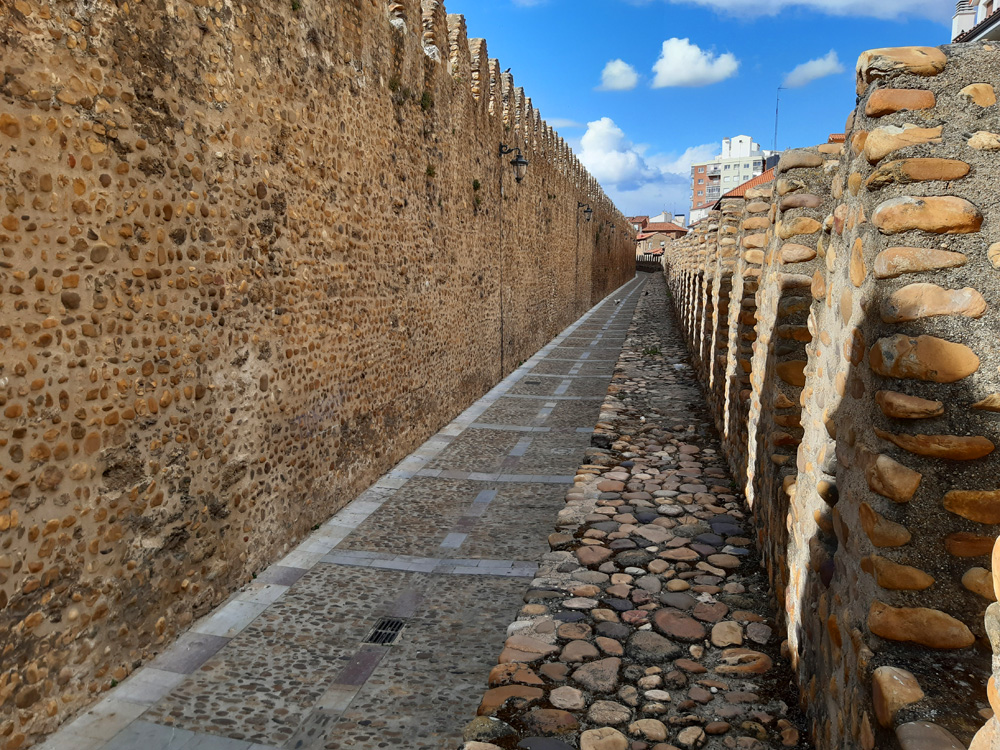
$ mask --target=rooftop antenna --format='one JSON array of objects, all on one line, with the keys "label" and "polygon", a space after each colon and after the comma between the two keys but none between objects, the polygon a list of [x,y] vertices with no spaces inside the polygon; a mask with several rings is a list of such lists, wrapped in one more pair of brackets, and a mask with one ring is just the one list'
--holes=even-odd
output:
[{"label": "rooftop antenna", "polygon": [[775,131],[774,136],[773,151],[777,152],[778,148],[778,131],[779,123],[780,101],[780,92],[787,89],[783,86],[779,86],[777,90],[776,99]]}]

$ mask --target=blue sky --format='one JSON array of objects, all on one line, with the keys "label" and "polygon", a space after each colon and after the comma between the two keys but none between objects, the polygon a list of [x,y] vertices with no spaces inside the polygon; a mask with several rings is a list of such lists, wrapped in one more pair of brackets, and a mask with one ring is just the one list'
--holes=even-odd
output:
[{"label": "blue sky", "polygon": [[718,154],[722,138],[747,133],[769,150],[774,142],[776,88],[787,81],[796,87],[783,91],[778,148],[815,145],[826,141],[828,134],[841,131],[855,102],[854,67],[860,52],[875,47],[948,44],[955,0],[445,0],[448,12],[465,14],[470,37],[486,37],[490,55],[512,69],[516,85],[523,86],[542,116],[559,131],[625,214],[655,214],[664,209],[687,214],[689,199],[689,163]]}]

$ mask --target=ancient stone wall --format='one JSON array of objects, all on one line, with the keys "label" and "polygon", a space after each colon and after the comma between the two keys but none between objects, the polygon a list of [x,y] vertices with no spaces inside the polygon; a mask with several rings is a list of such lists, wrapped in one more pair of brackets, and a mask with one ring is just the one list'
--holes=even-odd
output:
[{"label": "ancient stone wall", "polygon": [[[726,403],[719,407],[714,378],[705,377],[732,469],[745,480],[777,603],[785,611],[786,646],[798,670],[802,700],[811,713],[817,748],[987,748],[1000,746],[994,711],[1000,708],[995,678],[991,680],[991,649],[1000,654],[1000,615],[990,557],[1000,528],[1000,460],[995,450],[1000,409],[1000,221],[995,174],[997,151],[997,49],[989,43],[942,47],[873,50],[858,60],[858,108],[847,123],[847,147],[835,143],[785,153],[773,188],[747,197],[729,303]],[[702,351],[701,324],[688,325],[691,351]],[[670,256],[667,262],[689,267],[696,261]],[[689,307],[678,308],[681,317],[697,314]]]},{"label": "ancient stone wall", "polygon": [[[0,631],[6,633],[0,680],[0,747],[25,747],[128,673],[340,507],[582,313],[634,274],[631,228],[480,40],[467,40],[464,21],[433,0],[232,3],[227,0],[70,4],[47,0],[0,2],[0,356]],[[524,182],[517,184],[500,142],[521,148],[531,164]],[[583,223],[577,201],[593,207],[594,222]]]}]

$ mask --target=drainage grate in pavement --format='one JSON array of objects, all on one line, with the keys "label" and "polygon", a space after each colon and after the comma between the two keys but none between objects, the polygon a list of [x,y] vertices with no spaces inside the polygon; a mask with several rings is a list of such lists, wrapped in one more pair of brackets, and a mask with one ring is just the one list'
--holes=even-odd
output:
[{"label": "drainage grate in pavement", "polygon": [[405,626],[406,621],[399,618],[384,617],[379,619],[363,641],[364,644],[387,645],[392,645],[398,638]]}]

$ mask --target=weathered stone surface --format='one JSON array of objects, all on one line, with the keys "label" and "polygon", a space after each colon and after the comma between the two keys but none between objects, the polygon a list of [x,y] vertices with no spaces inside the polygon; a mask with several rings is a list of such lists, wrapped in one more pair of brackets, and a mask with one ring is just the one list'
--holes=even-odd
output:
[{"label": "weathered stone surface", "polygon": [[803,387],[806,381],[805,370],[808,363],[799,359],[794,361],[787,361],[778,363],[775,369],[779,378],[789,384],[798,387]]},{"label": "weathered stone surface", "polygon": [[979,459],[995,451],[995,445],[989,439],[979,436],[933,435],[914,434],[916,435],[890,433],[879,429],[874,430],[878,436],[893,443],[899,447],[917,455],[963,461]]},{"label": "weathered stone surface", "polygon": [[920,110],[933,108],[936,104],[936,97],[932,91],[917,89],[896,89],[888,88],[876,90],[869,98],[865,110],[867,116],[876,118],[904,110]]},{"label": "weathered stone surface", "polygon": [[898,503],[905,503],[911,500],[919,487],[922,478],[921,474],[901,464],[885,454],[877,456],[867,469],[866,476],[870,489]]},{"label": "weathered stone surface", "polygon": [[869,190],[876,190],[891,184],[905,185],[916,182],[933,181],[951,181],[961,179],[969,174],[970,168],[968,164],[960,160],[937,158],[909,158],[884,163],[880,165],[865,183]]},{"label": "weathered stone surface", "polygon": [[872,633],[889,640],[914,643],[936,649],[955,649],[969,647],[975,642],[975,638],[967,626],[960,621],[943,612],[927,608],[895,608],[878,601],[874,601],[869,612],[868,626]]},{"label": "weathered stone surface", "polygon": [[759,674],[763,674],[771,670],[773,663],[772,659],[765,654],[744,648],[733,648],[723,651],[719,665],[715,667],[713,671],[723,676]]},{"label": "weathered stone surface", "polygon": [[670,638],[686,642],[696,642],[702,640],[706,637],[705,628],[698,622],[692,618],[676,610],[660,609],[653,616],[654,624],[662,633]]},{"label": "weathered stone surface", "polygon": [[901,126],[888,126],[876,129],[868,134],[863,150],[866,158],[873,165],[877,164],[888,155],[909,146],[927,144],[941,144],[942,127],[922,128],[908,124]]},{"label": "weathered stone surface", "polygon": [[946,69],[947,57],[939,48],[911,46],[905,47],[871,49],[861,54],[857,63],[857,73],[859,81],[858,94],[864,93],[865,88],[864,84],[902,74],[930,77],[938,75]]},{"label": "weathered stone surface", "polygon": [[959,93],[969,101],[981,107],[988,107],[996,104],[997,100],[994,88],[992,85],[985,83],[975,83],[964,87]]},{"label": "weathered stone surface", "polygon": [[597,566],[604,562],[612,556],[613,551],[605,547],[594,545],[585,545],[577,549],[575,553],[581,565],[588,567]]},{"label": "weathered stone surface", "polygon": [[587,689],[594,693],[606,694],[614,691],[618,684],[618,672],[621,665],[621,659],[612,657],[589,663],[575,670],[572,674],[573,679]]},{"label": "weathered stone surface", "polygon": [[998,413],[1000,413],[1000,393],[996,393],[988,396],[977,403],[973,404],[972,408],[977,410]]},{"label": "weathered stone surface", "polygon": [[927,248],[893,247],[878,254],[875,259],[874,270],[875,276],[880,279],[895,278],[904,274],[925,272],[964,266],[968,261],[967,257],[961,253]]},{"label": "weathered stone surface", "polygon": [[526,733],[547,737],[553,737],[565,735],[575,732],[579,727],[579,721],[572,713],[559,709],[535,709],[522,716],[521,723]]},{"label": "weathered stone surface", "polygon": [[640,663],[655,666],[661,665],[668,660],[674,658],[681,653],[681,648],[665,637],[651,631],[638,631],[629,638],[626,645],[626,653]]},{"label": "weathered stone surface", "polygon": [[738,623],[730,621],[720,622],[713,626],[711,634],[711,642],[717,647],[724,648],[732,646],[742,646],[743,642],[743,632],[741,627]]},{"label": "weathered stone surface", "polygon": [[991,524],[1000,524],[1000,490],[981,491],[959,490],[951,490],[945,496],[943,502],[944,508],[950,512],[977,523]]},{"label": "weathered stone surface", "polygon": [[909,543],[912,537],[910,532],[903,526],[886,518],[877,512],[867,503],[862,503],[859,507],[859,515],[864,531],[875,547],[890,548],[903,546]]},{"label": "weathered stone surface", "polygon": [[571,711],[580,711],[586,708],[587,703],[585,695],[579,690],[570,686],[564,685],[553,690],[549,695],[549,699],[554,707]]},{"label": "weathered stone surface", "polygon": [[1000,270],[1000,243],[995,243],[987,249],[987,257],[991,264],[994,268]]},{"label": "weathered stone surface", "polygon": [[780,256],[782,263],[795,263],[806,262],[815,259],[817,255],[817,251],[815,249],[805,245],[790,243],[785,243],[781,249]]},{"label": "weathered stone surface", "polygon": [[903,196],[885,201],[877,207],[872,216],[872,222],[883,234],[891,235],[913,230],[918,230],[936,234],[965,234],[978,232],[982,226],[983,216],[977,207],[965,199],[951,196],[935,196],[921,197]]},{"label": "weathered stone surface", "polygon": [[884,666],[876,669],[873,674],[872,684],[874,709],[878,722],[882,727],[889,728],[893,726],[895,715],[900,709],[924,699],[924,694],[915,676],[907,670],[888,666]]},{"label": "weathered stone surface", "polygon": [[995,151],[1000,150],[1000,134],[987,131],[977,131],[968,139],[968,144],[971,148],[983,151]]},{"label": "weathered stone surface", "polygon": [[822,224],[818,221],[809,217],[796,217],[791,219],[779,222],[777,226],[777,235],[782,239],[786,240],[798,236],[810,235],[814,234],[822,229]]},{"label": "weathered stone surface", "polygon": [[627,750],[630,744],[628,738],[620,732],[610,727],[588,730],[582,733],[580,739],[580,750]]},{"label": "weathered stone surface", "polygon": [[896,730],[896,736],[900,744],[901,750],[965,750],[965,746],[952,734],[938,725],[922,721],[918,721],[900,725]]},{"label": "weathered stone surface", "polygon": [[976,318],[982,317],[987,309],[987,304],[981,293],[975,289],[970,287],[956,290],[943,288],[937,285],[928,283],[914,283],[896,291],[885,300],[881,307],[881,319],[887,323],[901,323],[931,317],[952,315]]},{"label": "weathered stone surface", "polygon": [[491,717],[480,716],[468,723],[463,732],[463,739],[468,742],[477,741],[486,742],[516,735],[517,731],[507,723]]},{"label": "weathered stone surface", "polygon": [[544,697],[544,691],[538,688],[520,685],[510,685],[494,688],[486,692],[477,712],[480,715],[488,715],[493,713],[510,700],[517,704],[527,705]]},{"label": "weathered stone surface", "polygon": [[874,577],[877,584],[882,588],[890,590],[925,590],[934,584],[934,578],[922,571],[911,566],[902,565],[877,555],[873,555],[863,559],[861,565],[862,569]]},{"label": "weathered stone surface", "polygon": [[817,195],[809,193],[798,193],[783,197],[779,203],[780,209],[783,212],[797,208],[818,208],[822,206],[824,202],[823,198]]},{"label": "weathered stone surface", "polygon": [[991,555],[996,537],[979,535],[969,532],[957,532],[948,535],[945,539],[946,550],[951,556],[965,558]]},{"label": "weathered stone surface", "polygon": [[963,586],[968,590],[991,602],[997,601],[996,593],[994,589],[992,573],[987,569],[979,567],[974,567],[966,571],[961,580]]},{"label": "weathered stone surface", "polygon": [[901,419],[920,419],[936,417],[945,414],[944,404],[939,401],[933,401],[893,391],[877,391],[875,398],[880,408],[887,417]]},{"label": "weathered stone surface", "polygon": [[942,383],[956,382],[978,371],[980,364],[979,357],[967,346],[931,336],[919,336],[912,338],[901,334],[880,339],[870,350],[869,359],[872,370],[877,374],[888,377],[916,379]]},{"label": "weathered stone surface", "polygon": [[632,715],[631,710],[627,707],[613,701],[598,700],[594,702],[590,707],[587,714],[587,720],[593,724],[615,726],[625,724],[631,719]]},{"label": "weathered stone surface", "polygon": [[796,168],[812,168],[822,166],[825,161],[822,155],[813,152],[801,150],[790,150],[784,152],[779,161],[777,170],[780,174]]},{"label": "weathered stone surface", "polygon": [[667,730],[665,725],[657,719],[641,719],[629,725],[628,729],[630,734],[637,736],[649,741],[661,741],[667,739]]}]

